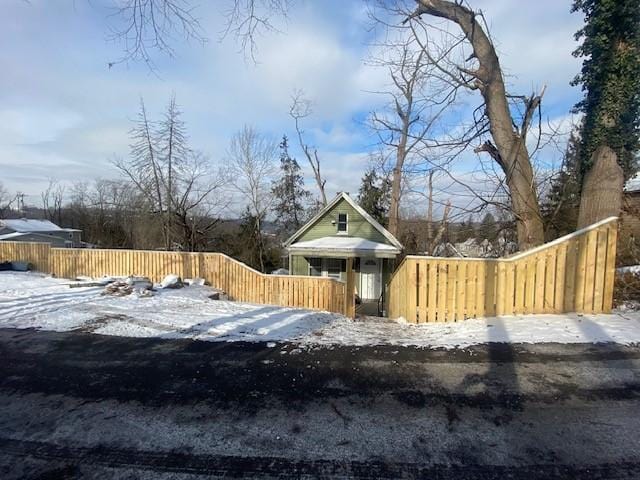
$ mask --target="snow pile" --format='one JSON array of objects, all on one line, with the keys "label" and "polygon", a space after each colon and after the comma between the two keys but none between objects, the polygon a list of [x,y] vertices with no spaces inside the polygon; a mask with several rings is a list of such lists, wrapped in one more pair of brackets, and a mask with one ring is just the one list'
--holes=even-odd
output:
[{"label": "snow pile", "polygon": [[634,274],[640,274],[640,265],[632,265],[630,266],[620,267],[616,269],[616,273],[619,274],[629,273]]},{"label": "snow pile", "polygon": [[590,343],[613,342],[621,344],[640,344],[640,312],[621,312],[611,315],[535,315],[466,320],[458,323],[405,324],[383,320],[353,321],[339,315],[302,309],[211,300],[212,288],[195,284],[181,289],[161,289],[149,298],[132,295],[121,297],[102,295],[103,286],[68,288],[72,281],[56,279],[35,273],[0,272],[0,327],[25,328],[59,331],[77,331],[120,336],[197,339],[215,341],[233,341],[296,342],[308,347],[336,345],[387,345],[454,348],[490,342],[533,343],[555,342],[564,343]]}]

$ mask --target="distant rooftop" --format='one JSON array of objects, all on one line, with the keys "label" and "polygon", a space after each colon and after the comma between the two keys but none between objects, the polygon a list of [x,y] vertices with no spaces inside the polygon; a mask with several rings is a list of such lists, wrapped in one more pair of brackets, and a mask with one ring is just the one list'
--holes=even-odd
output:
[{"label": "distant rooftop", "polygon": [[626,192],[639,192],[640,190],[640,172],[638,172],[631,178],[625,183],[624,190]]},{"label": "distant rooftop", "polygon": [[9,228],[17,232],[25,233],[32,232],[70,231],[80,231],[75,229],[62,228],[52,222],[47,220],[31,219],[24,219],[0,219],[0,224]]}]

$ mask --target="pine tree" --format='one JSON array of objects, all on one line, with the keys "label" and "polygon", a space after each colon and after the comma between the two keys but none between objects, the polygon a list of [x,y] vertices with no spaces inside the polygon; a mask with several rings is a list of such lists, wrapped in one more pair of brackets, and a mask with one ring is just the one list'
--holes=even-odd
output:
[{"label": "pine tree", "polygon": [[486,240],[493,242],[497,239],[498,229],[497,223],[494,216],[488,211],[483,218],[477,230],[479,238],[479,241]]},{"label": "pine tree", "polygon": [[276,202],[272,209],[276,216],[276,222],[281,233],[287,237],[299,229],[304,223],[306,219],[306,206],[310,203],[311,197],[311,193],[304,188],[304,179],[299,165],[296,160],[289,155],[288,148],[288,139],[284,135],[282,141],[279,146],[281,151],[280,158],[280,165],[281,175],[279,179],[273,182],[272,192],[276,200]]},{"label": "pine tree", "polygon": [[362,178],[357,199],[358,204],[377,221],[383,225],[386,225],[389,211],[391,187],[389,179],[385,177],[379,177],[374,168],[369,168]]},{"label": "pine tree", "polygon": [[256,221],[256,217],[252,212],[248,206],[241,217],[241,221],[239,227],[240,233],[238,237],[240,245],[239,256],[242,261],[255,269],[259,270],[264,263],[264,254],[261,245],[262,239],[255,226],[262,223]]},{"label": "pine tree", "polygon": [[570,134],[563,159],[562,166],[556,177],[552,179],[550,187],[542,206],[542,212],[547,240],[551,240],[558,237],[575,231],[577,224],[582,183],[581,152],[582,144],[578,128]]},{"label": "pine tree", "polygon": [[585,25],[575,35],[576,40],[582,40],[582,44],[574,51],[574,56],[584,58],[581,71],[573,80],[572,85],[581,85],[585,94],[583,99],[575,105],[574,111],[584,113],[584,121],[581,132],[582,148],[580,152],[582,174],[590,168],[590,156],[599,145],[607,145],[615,151],[627,179],[636,171],[636,155],[639,147],[640,129],[640,0],[574,0],[572,12],[581,11],[585,17]]}]

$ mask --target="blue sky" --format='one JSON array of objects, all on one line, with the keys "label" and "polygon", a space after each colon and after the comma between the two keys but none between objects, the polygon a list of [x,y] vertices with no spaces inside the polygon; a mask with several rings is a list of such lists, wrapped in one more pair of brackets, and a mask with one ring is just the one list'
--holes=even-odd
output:
[{"label": "blue sky", "polygon": [[[3,72],[0,78],[0,180],[8,190],[27,193],[26,203],[37,203],[50,177],[65,182],[118,176],[109,162],[115,155],[127,156],[129,146],[128,131],[142,95],[151,113],[159,113],[174,91],[188,124],[192,146],[207,153],[214,162],[223,162],[230,137],[246,123],[276,138],[295,133],[288,109],[292,92],[301,88],[314,104],[314,114],[304,124],[311,143],[319,148],[330,196],[340,189],[356,193],[374,139],[361,120],[383,102],[380,96],[367,92],[378,90],[388,83],[385,72],[365,64],[372,35],[369,29],[364,0],[325,1],[297,0],[281,33],[270,33],[260,37],[256,64],[246,60],[233,37],[220,41],[225,1],[205,2],[195,11],[209,40],[206,45],[175,40],[176,58],[156,55],[157,74],[151,73],[145,64],[121,64],[109,69],[107,63],[120,57],[121,46],[108,40],[111,1],[86,0],[16,0],[5,3],[0,21],[0,60]],[[581,64],[570,55],[575,46],[573,35],[583,20],[569,11],[571,1],[543,0],[532,2],[508,0],[470,1],[473,7],[482,9],[488,21],[512,92],[529,93],[545,84],[544,117],[554,124],[567,124],[570,109],[581,93],[569,83]],[[456,169],[472,169],[476,157],[470,156]],[[456,196],[455,188],[442,185],[441,195]],[[549,162],[557,160],[557,151],[548,151]],[[302,154],[294,147],[292,152],[304,166]]]}]

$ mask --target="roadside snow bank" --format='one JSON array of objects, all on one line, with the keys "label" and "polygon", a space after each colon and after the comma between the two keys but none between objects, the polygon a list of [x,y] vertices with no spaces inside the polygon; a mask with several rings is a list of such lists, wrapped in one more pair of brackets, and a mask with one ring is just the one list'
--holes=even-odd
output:
[{"label": "roadside snow bank", "polygon": [[413,324],[377,321],[353,322],[342,320],[334,322],[312,336],[304,339],[302,343],[362,345],[384,344],[438,348],[461,348],[490,342],[509,343],[599,343],[640,344],[640,314],[616,314],[607,315],[579,315],[575,314],[506,316],[483,319],[471,319],[454,323],[434,323],[417,325]]},{"label": "roadside snow bank", "polygon": [[176,290],[158,290],[152,298],[141,298],[137,296],[115,297],[101,295],[103,287],[68,288],[71,281],[51,278],[35,273],[0,272],[0,327],[25,328],[59,331],[77,331],[119,336],[198,339],[213,341],[294,341],[305,347],[339,345],[387,345],[452,348],[492,342],[529,343],[599,343],[640,344],[640,314],[636,312],[620,312],[610,315],[538,315],[475,319],[454,323],[436,323],[417,325],[378,320],[353,321],[336,314],[300,309],[210,300],[211,288],[195,285]]}]

